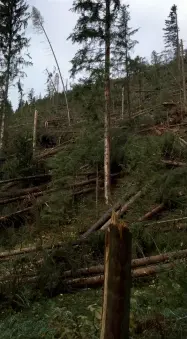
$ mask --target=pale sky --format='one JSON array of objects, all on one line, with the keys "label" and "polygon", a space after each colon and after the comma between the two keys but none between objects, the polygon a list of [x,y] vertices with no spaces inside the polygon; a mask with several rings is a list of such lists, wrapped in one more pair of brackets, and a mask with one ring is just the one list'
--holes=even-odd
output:
[{"label": "pale sky", "polygon": [[[178,7],[178,18],[180,30],[180,38],[183,39],[185,49],[187,46],[187,0],[157,0],[131,0],[122,2],[130,5],[131,19],[131,28],[140,28],[139,32],[136,34],[136,38],[139,42],[135,50],[135,54],[139,54],[140,56],[149,58],[152,51],[155,50],[160,53],[163,49],[163,33],[162,29],[165,24],[165,20],[169,14],[171,6],[175,3]],[[40,11],[45,21],[44,26],[51,41],[61,68],[62,75],[64,80],[69,79],[70,60],[72,59],[78,47],[72,44],[67,38],[74,28],[77,19],[76,15],[69,10],[72,6],[73,0],[28,0],[29,5],[37,7]],[[46,75],[44,71],[47,67],[51,72],[55,64],[54,60],[44,36],[38,36],[33,30],[32,23],[28,29],[28,34],[31,38],[31,44],[29,51],[32,58],[33,66],[29,67],[25,69],[27,76],[24,80],[24,93],[28,93],[29,89],[34,88],[36,95],[45,94],[46,83]],[[13,104],[13,107],[16,108],[18,100],[17,88],[11,88],[9,96]]]}]

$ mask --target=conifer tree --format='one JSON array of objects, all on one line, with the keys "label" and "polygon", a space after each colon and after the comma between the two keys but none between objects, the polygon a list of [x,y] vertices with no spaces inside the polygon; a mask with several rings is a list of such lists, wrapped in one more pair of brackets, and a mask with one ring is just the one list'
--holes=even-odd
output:
[{"label": "conifer tree", "polygon": [[23,90],[23,83],[22,85],[20,78],[17,83],[17,85],[19,96],[18,110],[22,108],[24,104],[24,100],[23,99],[24,95]]},{"label": "conifer tree", "polygon": [[[29,44],[29,39],[25,35],[25,30],[27,26],[29,17],[28,6],[24,0],[0,0],[0,46],[1,70],[1,76],[3,79],[3,103],[1,120],[0,141],[0,150],[2,150],[5,125],[6,109],[6,103],[8,99],[8,93],[10,84],[12,83],[17,76],[23,76],[24,72],[22,71],[23,67],[31,64],[31,62],[26,60],[23,54],[23,50],[28,48]],[[29,54],[26,56],[30,58]]]},{"label": "conifer tree", "polygon": [[120,75],[125,75],[125,84],[124,88],[126,88],[127,98],[127,105],[129,117],[131,116],[130,90],[130,69],[131,53],[138,42],[137,40],[132,40],[133,36],[137,33],[139,29],[132,29],[129,25],[131,18],[130,16],[129,5],[122,5],[118,13],[117,21],[115,26],[114,35],[114,49],[113,53],[114,59],[113,63],[118,72],[120,71]]},{"label": "conifer tree", "polygon": [[170,13],[167,20],[165,20],[165,28],[163,28],[164,32],[164,40],[166,49],[172,50],[174,54],[175,58],[177,58],[179,72],[180,70],[180,49],[179,34],[178,17],[177,10],[177,6],[174,4],[171,8]]},{"label": "conifer tree", "polygon": [[35,95],[34,88],[31,88],[28,93],[28,103],[31,104],[35,103],[36,100]]},{"label": "conifer tree", "polygon": [[71,39],[73,43],[78,43],[81,47],[76,54],[72,61],[71,75],[74,76],[79,72],[83,70],[93,78],[97,74],[104,75],[103,79],[104,81],[105,105],[104,128],[104,162],[105,184],[105,200],[108,205],[110,198],[110,113],[111,109],[110,96],[110,81],[111,59],[111,28],[116,16],[116,14],[120,7],[120,0],[102,0],[104,1],[96,0],[75,0],[73,3],[72,11],[79,15],[79,18],[73,32],[68,39]]}]

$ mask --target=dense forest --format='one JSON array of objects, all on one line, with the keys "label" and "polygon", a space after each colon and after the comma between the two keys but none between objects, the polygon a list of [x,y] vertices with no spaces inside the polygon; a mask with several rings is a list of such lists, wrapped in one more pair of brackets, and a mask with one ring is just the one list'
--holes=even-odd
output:
[{"label": "dense forest", "polygon": [[[140,28],[131,27],[131,8],[118,0],[74,0],[71,10],[78,17],[73,31],[67,39],[77,46],[77,51],[71,62],[70,77],[77,80],[69,87],[64,81],[54,49],[45,27],[45,21],[37,7],[30,8],[26,0],[0,0],[0,217],[0,330],[2,339],[75,338],[108,338],[102,335],[101,325],[103,298],[103,286],[105,267],[104,253],[106,249],[105,235],[114,218],[127,227],[132,235],[130,322],[128,338],[187,338],[187,293],[186,289],[187,277],[186,267],[187,249],[187,76],[187,50],[181,36],[178,21],[178,9],[175,4],[170,8],[162,30],[165,47],[162,52],[153,51],[149,59],[135,54],[137,44],[136,35]],[[29,53],[30,39],[25,32],[30,21],[37,34],[42,34],[54,58],[54,69],[46,71],[46,93],[43,97],[32,88],[27,96],[24,92],[24,77],[28,67],[32,67],[32,57]],[[12,84],[16,85],[19,102],[17,109],[13,110],[9,92]]]}]

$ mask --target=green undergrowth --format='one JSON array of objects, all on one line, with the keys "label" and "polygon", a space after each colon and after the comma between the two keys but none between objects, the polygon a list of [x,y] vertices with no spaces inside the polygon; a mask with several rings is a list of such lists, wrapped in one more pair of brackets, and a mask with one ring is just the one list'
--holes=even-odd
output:
[{"label": "green undergrowth", "polygon": [[[74,199],[70,196],[71,190],[64,187],[67,183],[78,182],[77,175],[82,167],[87,165],[90,170],[103,169],[103,143],[101,130],[85,129],[76,144],[59,153],[49,161],[48,165],[52,171],[53,178],[50,188],[56,188],[58,191],[44,197],[43,202],[44,206],[41,211],[40,216],[35,222],[18,229],[11,228],[2,231],[1,244],[2,250],[36,245],[37,246],[62,242],[62,247],[51,252],[45,251],[19,258],[14,262],[6,262],[0,264],[1,274],[18,274],[21,281],[23,275],[30,273],[39,276],[39,283],[37,289],[30,288],[30,296],[26,297],[20,293],[20,284],[13,280],[7,290],[1,292],[2,305],[13,305],[17,308],[21,307],[20,302],[30,309],[21,313],[24,317],[21,326],[17,314],[11,314],[7,321],[12,321],[15,328],[13,338],[30,337],[34,320],[37,324],[34,330],[32,339],[41,337],[50,338],[86,338],[87,333],[93,333],[93,338],[98,338],[98,327],[92,329],[93,314],[87,317],[88,309],[85,317],[81,318],[67,305],[58,307],[54,314],[55,320],[50,313],[41,314],[40,305],[36,304],[36,309],[32,314],[32,302],[40,296],[51,296],[64,291],[60,275],[66,270],[72,270],[102,263],[104,254],[104,233],[98,232],[89,237],[87,242],[78,246],[72,246],[72,241],[74,241],[96,221],[107,209],[104,202],[103,191],[99,190],[99,198],[96,205],[95,192]],[[171,133],[167,133],[162,136],[140,135],[121,129],[120,133],[115,132],[112,139],[112,158],[113,174],[120,164],[121,176],[112,187],[112,203],[119,201],[123,204],[131,197],[140,190],[145,189],[144,193],[131,206],[123,217],[130,227],[133,237],[133,257],[153,255],[187,248],[187,235],[186,231],[179,232],[174,229],[174,223],[166,224],[168,230],[164,231],[166,225],[147,225],[150,223],[165,219],[172,219],[187,216],[186,206],[187,202],[187,168],[167,167],[162,161],[163,159],[183,161],[187,161],[187,155],[185,147],[181,147],[178,138]],[[154,283],[149,287],[150,293],[145,287],[145,293],[136,296],[138,303],[132,297],[132,309],[136,318],[147,317],[159,311],[164,292],[170,285],[170,291],[176,287],[171,284],[171,278],[166,275],[162,289],[162,297],[154,304],[152,300],[157,293],[161,293]],[[141,223],[137,220],[160,203],[165,203],[165,209],[149,221]],[[170,299],[170,307],[180,317],[180,306]],[[2,331],[11,338],[12,332],[4,331],[6,326],[8,331],[11,326],[6,324]],[[76,299],[78,306],[81,302],[77,295],[68,296]],[[55,303],[58,298],[43,303]],[[149,310],[149,303],[153,303],[154,307]],[[174,293],[179,298],[178,292],[174,289]],[[141,281],[138,286],[143,290]],[[35,317],[39,312],[38,322]],[[100,305],[101,301],[92,303]],[[153,332],[151,338],[156,338]],[[77,328],[84,333],[79,333]],[[62,298],[68,298],[67,294]],[[180,294],[184,291],[180,289]],[[67,334],[62,334],[67,330]]]},{"label": "green undergrowth", "polygon": [[[18,339],[23,339],[28,338],[32,339],[47,338],[51,339],[56,338],[73,338],[82,339],[87,338],[94,339],[99,338],[102,300],[103,293],[101,289],[83,290],[79,292],[68,294],[61,294],[57,297],[50,299],[42,298],[34,302],[31,301],[27,289],[25,288],[15,296],[15,300],[14,309],[10,308],[2,309],[0,317],[0,321],[1,339],[7,339],[11,338]],[[187,299],[186,286],[186,273],[185,264],[176,265],[175,270],[160,274],[158,278],[149,279],[145,284],[140,283],[139,287],[135,284],[132,289],[131,297],[130,328],[131,338],[176,338],[186,338],[187,331],[186,308]],[[162,321],[160,325],[158,321],[161,317]],[[147,322],[149,319],[151,326]]]}]

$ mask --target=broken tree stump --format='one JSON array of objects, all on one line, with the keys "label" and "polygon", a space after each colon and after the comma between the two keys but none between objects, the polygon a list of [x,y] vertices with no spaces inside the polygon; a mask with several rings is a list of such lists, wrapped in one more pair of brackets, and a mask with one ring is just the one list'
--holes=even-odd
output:
[{"label": "broken tree stump", "polygon": [[125,223],[120,222],[117,220],[115,212],[113,212],[112,222],[106,232],[105,255],[104,289],[104,294],[102,318],[102,322],[100,339],[116,339],[129,338],[129,325],[130,303],[131,277],[131,262],[132,240],[131,234]]}]

